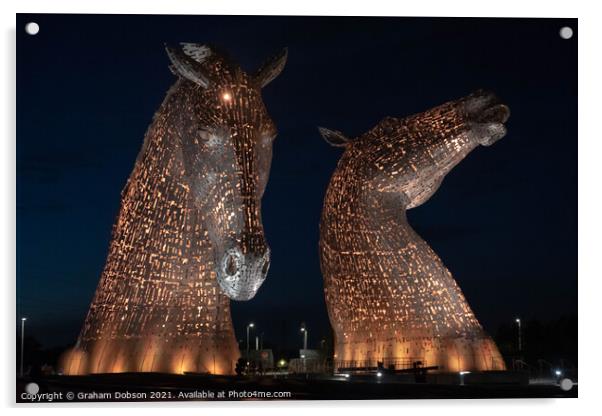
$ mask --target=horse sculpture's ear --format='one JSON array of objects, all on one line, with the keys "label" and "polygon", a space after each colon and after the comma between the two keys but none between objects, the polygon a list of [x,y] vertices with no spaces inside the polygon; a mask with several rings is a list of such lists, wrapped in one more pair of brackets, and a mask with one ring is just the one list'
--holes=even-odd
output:
[{"label": "horse sculpture's ear", "polygon": [[201,64],[207,57],[211,56],[212,52],[210,48],[204,45],[189,43],[181,43],[182,49],[171,47],[165,44],[165,48],[172,65],[172,72],[177,75],[185,78],[195,83],[204,88],[208,87],[210,83],[209,77],[204,73]]},{"label": "horse sculpture's ear", "polygon": [[350,140],[349,138],[345,136],[342,132],[321,127],[318,127],[319,132],[325,141],[332,146],[337,147],[346,147]]},{"label": "horse sculpture's ear", "polygon": [[254,78],[259,85],[263,88],[279,75],[283,69],[286,63],[288,54],[288,49],[284,48],[279,54],[271,58],[264,63],[255,74]]}]

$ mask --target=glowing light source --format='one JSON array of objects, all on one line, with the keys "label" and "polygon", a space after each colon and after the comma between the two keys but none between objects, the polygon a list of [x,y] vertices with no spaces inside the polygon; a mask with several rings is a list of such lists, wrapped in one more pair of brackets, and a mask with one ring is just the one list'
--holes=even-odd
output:
[{"label": "glowing light source", "polygon": [[372,129],[356,138],[349,138],[339,131],[319,128],[326,142],[345,149],[329,184],[324,201],[320,227],[320,261],[324,280],[325,298],[331,323],[335,333],[335,364],[336,368],[357,367],[376,367],[379,362],[385,367],[410,368],[418,362],[425,366],[438,366],[441,371],[488,370],[505,369],[505,364],[495,344],[482,328],[450,272],[429,245],[417,235],[407,221],[406,211],[424,203],[435,193],[446,175],[474,149],[480,145],[488,146],[505,135],[504,123],[510,111],[491,94],[480,91],[474,94],[403,119],[387,117]]},{"label": "glowing light source", "polygon": [[228,92],[224,92],[222,95],[222,99],[225,101],[231,101],[232,97],[232,95]]}]

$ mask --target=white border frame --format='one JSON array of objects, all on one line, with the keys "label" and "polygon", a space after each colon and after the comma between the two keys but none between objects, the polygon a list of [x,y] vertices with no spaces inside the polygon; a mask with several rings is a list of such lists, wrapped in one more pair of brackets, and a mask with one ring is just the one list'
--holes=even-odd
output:
[{"label": "white border frame", "polygon": [[203,413],[229,410],[232,414],[260,410],[262,414],[305,414],[319,408],[331,412],[344,405],[346,413],[368,413],[372,408],[399,407],[397,411],[422,413],[426,412],[468,415],[474,414],[505,415],[521,410],[550,415],[586,412],[597,407],[600,367],[600,337],[599,306],[601,289],[598,259],[600,255],[600,194],[599,171],[602,138],[598,132],[602,94],[600,78],[602,73],[600,48],[602,21],[594,2],[506,0],[502,2],[459,0],[419,0],[395,3],[391,1],[375,0],[352,4],[348,1],[305,0],[293,3],[273,0],[229,1],[189,1],[181,0],[133,2],[129,4],[122,0],[86,1],[65,0],[41,1],[28,0],[13,4],[0,3],[4,37],[1,70],[4,96],[1,102],[0,123],[4,130],[0,153],[4,159],[1,168],[3,202],[1,263],[5,268],[3,275],[5,312],[3,322],[5,336],[0,346],[3,366],[0,388],[2,404],[15,410],[14,356],[15,352],[15,223],[16,219],[15,110],[15,30],[24,30],[16,27],[15,13],[96,13],[119,14],[197,14],[276,15],[447,16],[494,17],[550,17],[579,18],[578,36],[579,46],[579,300],[579,353],[581,364],[579,383],[579,399],[438,400],[403,401],[253,402],[132,403],[104,404],[76,405],[55,404],[18,405],[20,411],[59,414],[69,413],[104,414],[112,407],[128,413],[132,407],[143,407],[145,413],[165,415],[166,407],[172,407],[174,412],[185,407],[199,407]]}]

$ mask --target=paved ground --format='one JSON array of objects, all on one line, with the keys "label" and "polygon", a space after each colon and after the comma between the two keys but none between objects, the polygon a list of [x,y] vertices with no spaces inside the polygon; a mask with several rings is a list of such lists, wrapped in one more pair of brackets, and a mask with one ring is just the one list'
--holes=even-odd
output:
[{"label": "paved ground", "polygon": [[[50,399],[55,402],[153,401],[186,400],[308,400],[415,399],[507,398],[546,398],[577,397],[577,387],[565,392],[555,385],[484,384],[474,385],[443,385],[409,383],[401,378],[392,376],[379,379],[372,377],[331,378],[309,379],[302,377],[275,378],[270,377],[241,378],[225,376],[146,374],[131,373],[84,376],[57,376],[17,379],[17,402],[46,402]],[[28,384],[33,382],[40,388],[36,395],[28,395],[24,392],[34,393],[37,386]]]}]

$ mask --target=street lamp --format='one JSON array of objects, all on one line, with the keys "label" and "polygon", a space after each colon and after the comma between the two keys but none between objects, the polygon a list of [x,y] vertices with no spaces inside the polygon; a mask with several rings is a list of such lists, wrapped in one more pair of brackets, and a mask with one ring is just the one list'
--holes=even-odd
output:
[{"label": "street lamp", "polygon": [[24,336],[25,322],[27,319],[26,317],[22,317],[21,320],[21,350],[20,371],[20,377],[23,377],[24,373]]},{"label": "street lamp", "polygon": [[516,318],[515,321],[517,323],[518,331],[518,349],[519,353],[522,352],[522,345],[521,322],[520,318]]},{"label": "street lamp", "polygon": [[300,329],[304,336],[303,349],[306,350],[307,350],[308,335],[308,331],[304,324]]},{"label": "street lamp", "polygon": [[246,343],[246,358],[248,361],[249,357],[249,338],[250,328],[253,328],[254,326],[254,322],[253,324],[252,322],[248,324],[246,328],[246,336],[247,334]]},{"label": "street lamp", "polygon": [[470,374],[470,371],[461,371],[459,372],[460,378],[460,385],[464,385],[464,377],[466,374]]}]

